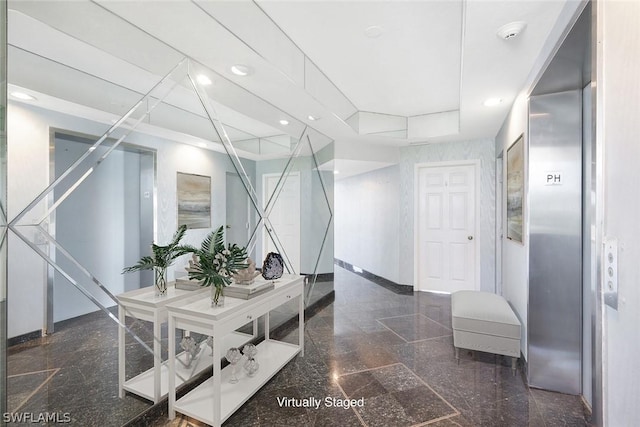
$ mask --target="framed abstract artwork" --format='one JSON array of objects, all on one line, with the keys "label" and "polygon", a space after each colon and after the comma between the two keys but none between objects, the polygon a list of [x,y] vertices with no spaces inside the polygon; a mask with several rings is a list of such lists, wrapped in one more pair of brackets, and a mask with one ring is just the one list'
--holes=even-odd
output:
[{"label": "framed abstract artwork", "polygon": [[507,149],[507,171],[506,175],[507,181],[507,239],[517,242],[523,243],[523,215],[524,193],[524,136],[522,135]]},{"label": "framed abstract artwork", "polygon": [[204,228],[210,228],[211,224],[211,177],[177,172],[177,206],[178,226],[187,225],[187,229]]}]

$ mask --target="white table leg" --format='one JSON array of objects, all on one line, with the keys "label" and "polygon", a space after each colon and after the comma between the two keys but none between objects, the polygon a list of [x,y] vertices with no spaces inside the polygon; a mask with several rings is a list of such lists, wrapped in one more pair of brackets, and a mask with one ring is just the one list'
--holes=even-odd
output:
[{"label": "white table leg", "polygon": [[257,318],[253,320],[253,337],[256,338],[258,334],[258,318]]},{"label": "white table leg", "polygon": [[298,315],[299,319],[299,343],[301,354],[301,356],[304,356],[304,292],[299,297],[299,311]]},{"label": "white table leg", "polygon": [[222,356],[221,352],[222,342],[222,337],[220,337],[214,326],[213,331],[214,342],[213,351],[213,386],[214,390],[213,405],[213,422],[214,427],[221,427],[221,360]]},{"label": "white table leg", "polygon": [[264,326],[265,332],[264,330],[265,337],[265,341],[268,340],[269,340],[270,334],[270,312],[268,311],[264,316]]},{"label": "white table leg", "polygon": [[175,410],[174,408],[176,395],[175,392],[175,321],[173,316],[169,313],[168,322],[168,365],[169,369],[168,378],[168,415],[170,420],[175,419]]},{"label": "white table leg", "polygon": [[124,309],[120,303],[118,306],[118,319],[120,323],[118,330],[118,382],[119,398],[124,398],[124,388],[123,388],[125,380],[125,331],[123,326],[121,326],[125,324],[125,317]]},{"label": "white table leg", "polygon": [[160,322],[157,309],[154,313],[153,332],[154,337],[153,340],[154,364],[154,403],[158,403],[160,401],[161,393],[161,367],[162,363],[161,342],[161,322]]}]

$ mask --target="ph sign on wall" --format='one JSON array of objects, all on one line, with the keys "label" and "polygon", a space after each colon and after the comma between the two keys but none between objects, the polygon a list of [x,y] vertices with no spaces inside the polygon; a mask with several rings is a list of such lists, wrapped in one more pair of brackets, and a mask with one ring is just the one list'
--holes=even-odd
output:
[{"label": "ph sign on wall", "polygon": [[562,172],[556,171],[550,171],[545,173],[545,185],[562,185],[563,183],[563,176]]}]

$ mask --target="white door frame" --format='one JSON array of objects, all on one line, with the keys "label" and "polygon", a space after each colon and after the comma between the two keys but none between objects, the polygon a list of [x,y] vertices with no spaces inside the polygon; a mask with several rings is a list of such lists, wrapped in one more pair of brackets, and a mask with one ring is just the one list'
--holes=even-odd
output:
[{"label": "white door frame", "polygon": [[481,276],[480,259],[481,247],[480,212],[480,195],[481,163],[480,159],[467,160],[417,163],[414,168],[414,222],[413,227],[414,233],[413,259],[414,269],[413,291],[418,291],[418,267],[419,263],[418,256],[418,251],[419,237],[417,232],[418,228],[419,186],[419,173],[421,169],[456,166],[473,166],[475,177],[475,234],[474,239],[476,240],[475,263],[475,289],[480,291],[480,280]]}]

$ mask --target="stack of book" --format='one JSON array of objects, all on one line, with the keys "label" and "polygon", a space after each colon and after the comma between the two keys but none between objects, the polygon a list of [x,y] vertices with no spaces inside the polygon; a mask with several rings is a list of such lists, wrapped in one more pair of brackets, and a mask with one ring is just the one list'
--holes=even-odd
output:
[{"label": "stack of book", "polygon": [[203,281],[191,280],[186,276],[176,278],[175,283],[175,288],[185,290],[196,290],[203,289],[201,285]]},{"label": "stack of book", "polygon": [[270,281],[260,281],[247,285],[235,284],[235,283],[225,287],[224,291],[224,295],[229,297],[243,299],[251,299],[255,297],[263,294],[273,289],[274,287],[274,283]]}]

